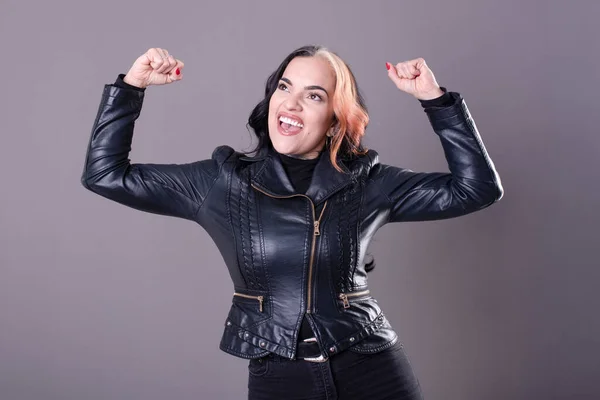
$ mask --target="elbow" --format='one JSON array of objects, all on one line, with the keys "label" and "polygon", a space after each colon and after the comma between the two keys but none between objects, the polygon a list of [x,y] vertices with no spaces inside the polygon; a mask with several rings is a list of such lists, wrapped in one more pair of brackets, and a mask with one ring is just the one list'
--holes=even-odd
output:
[{"label": "elbow", "polygon": [[504,196],[504,190],[499,181],[489,182],[490,181],[484,182],[480,181],[476,182],[472,181],[463,181],[464,185],[461,185],[461,189],[457,194],[458,197],[462,198],[463,210],[468,213],[484,209],[497,202]]},{"label": "elbow", "polygon": [[94,186],[94,180],[90,178],[87,168],[85,168],[82,173],[80,178],[80,182],[83,187],[93,192],[95,192],[96,191]]},{"label": "elbow", "polygon": [[496,194],[494,202],[496,202],[502,199],[504,195],[504,189],[500,181],[499,180],[496,184]]},{"label": "elbow", "polygon": [[479,204],[480,208],[485,208],[497,202],[503,198],[504,194],[504,188],[499,180],[494,182],[489,182],[482,187],[479,193]]},{"label": "elbow", "polygon": [[80,178],[80,182],[82,186],[89,190],[92,190],[86,175],[85,176],[85,172]]},{"label": "elbow", "polygon": [[489,203],[491,204],[496,202],[502,199],[504,195],[504,190],[501,179],[497,171],[492,167],[493,174],[492,175],[493,180],[490,184],[491,188],[490,188],[492,199],[493,200]]},{"label": "elbow", "polygon": [[80,182],[82,186],[92,192],[99,194],[102,190],[102,181],[100,180],[90,178],[88,174],[84,171],[80,178]]},{"label": "elbow", "polygon": [[495,172],[493,182],[490,183],[491,188],[490,191],[492,192],[490,196],[493,196],[493,200],[491,203],[497,202],[498,201],[502,199],[504,195],[504,190],[501,179],[500,178],[497,172]]}]

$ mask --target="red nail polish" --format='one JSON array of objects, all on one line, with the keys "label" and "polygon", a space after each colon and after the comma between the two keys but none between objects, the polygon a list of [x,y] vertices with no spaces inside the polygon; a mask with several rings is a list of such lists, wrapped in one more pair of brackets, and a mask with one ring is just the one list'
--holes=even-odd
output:
[{"label": "red nail polish", "polygon": [[180,75],[180,71],[178,67],[176,70],[176,74],[179,75]]},{"label": "red nail polish", "polygon": [[388,71],[391,67],[391,65],[387,62],[386,63],[386,67]]}]

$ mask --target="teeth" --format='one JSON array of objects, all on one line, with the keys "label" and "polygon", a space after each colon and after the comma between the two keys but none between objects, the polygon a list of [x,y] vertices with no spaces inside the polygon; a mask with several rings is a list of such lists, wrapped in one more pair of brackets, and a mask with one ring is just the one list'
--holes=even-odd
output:
[{"label": "teeth", "polygon": [[279,120],[283,122],[287,123],[291,125],[302,128],[303,126],[303,124],[291,119],[284,116],[280,116]]}]

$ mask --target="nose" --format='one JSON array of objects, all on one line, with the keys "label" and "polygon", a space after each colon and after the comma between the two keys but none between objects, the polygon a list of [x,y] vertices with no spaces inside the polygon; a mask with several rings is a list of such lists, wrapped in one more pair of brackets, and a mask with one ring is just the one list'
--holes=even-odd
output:
[{"label": "nose", "polygon": [[298,96],[293,95],[295,94],[291,94],[285,99],[284,104],[285,108],[291,111],[301,111],[302,108],[299,101]]}]

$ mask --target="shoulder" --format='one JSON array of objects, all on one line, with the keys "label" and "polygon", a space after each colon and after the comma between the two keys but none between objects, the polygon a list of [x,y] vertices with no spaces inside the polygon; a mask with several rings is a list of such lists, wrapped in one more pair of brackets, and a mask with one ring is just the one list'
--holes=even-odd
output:
[{"label": "shoulder", "polygon": [[223,164],[224,163],[232,157],[233,155],[237,153],[231,146],[227,145],[218,145],[213,151],[211,157],[214,160],[219,164]]},{"label": "shoulder", "polygon": [[376,182],[389,179],[396,180],[408,173],[409,174],[414,172],[410,169],[391,165],[381,162],[379,154],[376,150],[369,149],[366,154],[356,157],[349,166],[353,174],[358,178]]},{"label": "shoulder", "polygon": [[230,170],[244,170],[254,164],[257,164],[257,161],[261,161],[265,158],[264,154],[261,154],[250,156],[246,153],[234,150],[230,145],[220,145],[215,148],[212,154],[211,158],[220,168],[224,168]]},{"label": "shoulder", "polygon": [[373,170],[379,168],[379,156],[377,151],[372,149],[368,149],[366,153],[359,155],[355,156],[351,159],[344,162],[348,169],[351,173],[357,176],[367,176],[371,174]]}]

